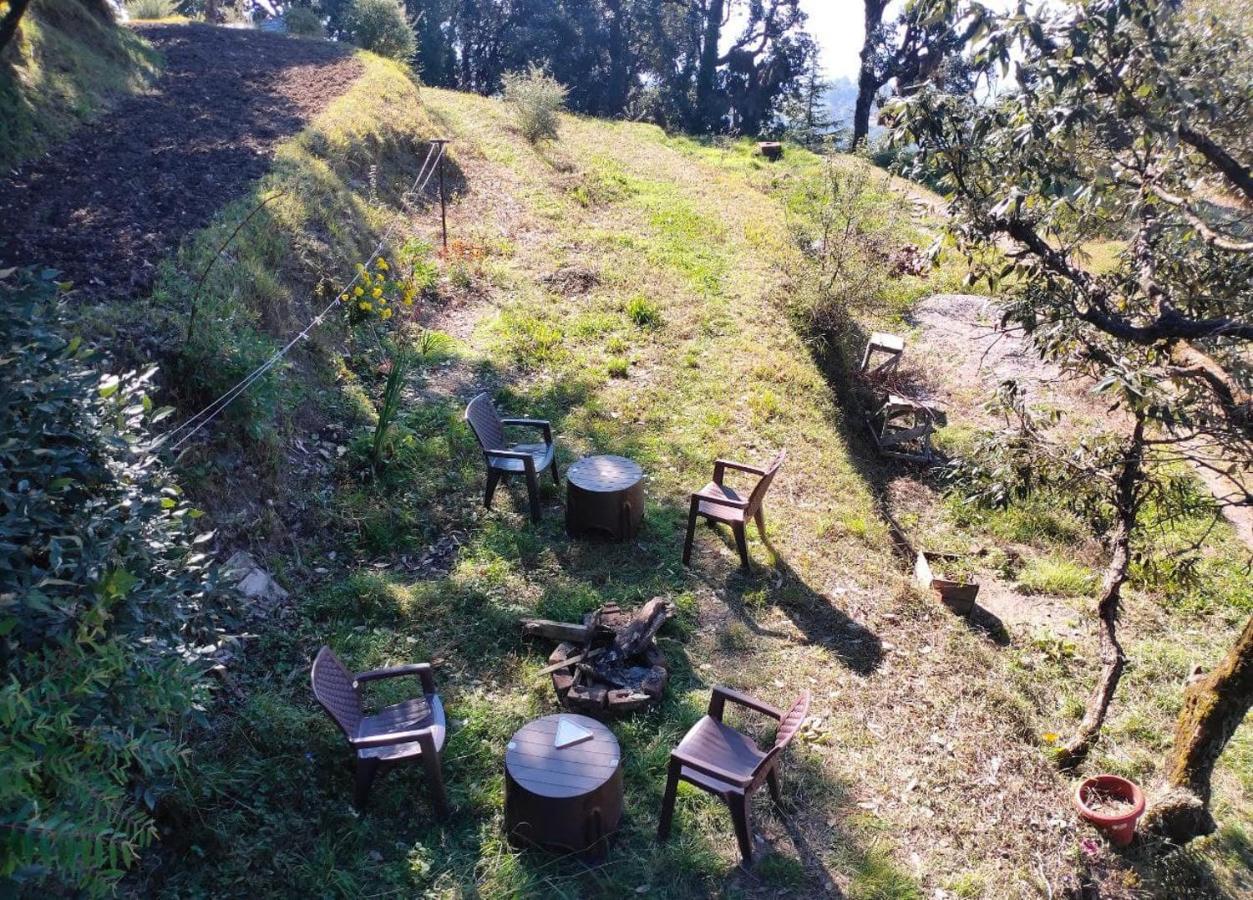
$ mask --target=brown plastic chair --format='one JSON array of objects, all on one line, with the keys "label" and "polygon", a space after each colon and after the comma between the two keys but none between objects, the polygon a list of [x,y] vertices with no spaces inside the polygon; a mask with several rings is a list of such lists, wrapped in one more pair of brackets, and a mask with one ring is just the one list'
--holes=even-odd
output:
[{"label": "brown plastic chair", "polygon": [[[342,730],[356,755],[354,806],[364,808],[375,776],[383,769],[412,758],[419,759],[425,770],[438,814],[446,817],[448,809],[440,758],[446,740],[446,721],[441,699],[435,692],[431,666],[423,663],[350,674],[329,647],[323,646],[314,661],[311,672],[312,690],[318,702]],[[364,682],[416,674],[423,692],[420,697],[385,707],[372,715],[364,714],[359,685]]]},{"label": "brown plastic chair", "polygon": [[[561,484],[550,423],[545,420],[500,417],[487,393],[481,393],[470,401],[464,415],[483,452],[487,471],[485,506],[489,509],[498,482],[505,480],[513,473],[525,473],[532,521],[539,522],[541,517],[539,496],[538,473],[551,468],[554,483]],[[505,426],[521,426],[542,429],[543,443],[506,444]]]},{"label": "brown plastic chair", "polygon": [[[764,469],[720,459],[715,461],[712,481],[699,491],[692,493],[683,556],[684,565],[689,565],[697,520],[700,515],[712,522],[721,522],[730,526],[733,531],[742,566],[748,569],[749,563],[746,539],[746,524],[749,519],[755,520],[760,536],[765,540],[765,524],[762,503],[767,490],[786,456],[785,451],[780,451]],[[746,499],[724,483],[725,469],[732,469],[760,476]]]},{"label": "brown plastic chair", "polygon": [[[775,805],[781,804],[777,767],[779,759],[807,716],[811,696],[807,689],[786,712],[724,686],[714,686],[707,714],[689,730],[671,755],[657,838],[663,842],[669,837],[678,782],[683,780],[721,798],[729,807],[744,866],[751,865],[752,851],[750,805],[752,794],[766,781]],[[753,740],[722,721],[726,700],[779,720],[780,724],[774,744],[763,752]]]}]

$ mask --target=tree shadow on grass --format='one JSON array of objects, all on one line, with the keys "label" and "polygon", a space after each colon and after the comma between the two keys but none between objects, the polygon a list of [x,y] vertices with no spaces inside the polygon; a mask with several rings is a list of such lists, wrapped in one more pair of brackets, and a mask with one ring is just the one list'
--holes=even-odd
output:
[{"label": "tree shadow on grass", "polygon": [[[766,628],[757,621],[752,598],[764,591],[772,600],[774,606],[786,614],[804,637],[804,643],[821,647],[849,669],[861,675],[869,675],[878,668],[884,654],[881,641],[873,631],[837,607],[830,598],[815,590],[784,560],[767,537],[762,542],[774,560],[769,567],[755,561],[747,572],[740,567],[725,574],[720,596],[731,612],[756,635],[790,641],[792,635]],[[732,547],[729,529],[715,525],[719,537]],[[694,554],[693,566],[701,565],[701,561]]]}]

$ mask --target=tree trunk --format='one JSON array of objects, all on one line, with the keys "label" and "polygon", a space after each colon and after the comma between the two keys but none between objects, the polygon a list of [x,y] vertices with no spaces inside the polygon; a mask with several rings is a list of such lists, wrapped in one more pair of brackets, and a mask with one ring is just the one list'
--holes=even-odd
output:
[{"label": "tree trunk", "polygon": [[606,4],[609,19],[608,30],[608,44],[609,66],[606,88],[605,107],[601,114],[613,117],[621,116],[625,112],[629,96],[629,46],[627,32],[623,19],[625,14],[621,0],[609,0]]},{"label": "tree trunk", "polygon": [[854,110],[853,129],[850,149],[855,151],[864,144],[868,136],[870,114],[875,96],[882,85],[876,72],[875,61],[877,46],[881,38],[881,22],[887,4],[885,0],[864,0],[865,35],[860,56],[860,69],[858,83],[858,94]]},{"label": "tree trunk", "polygon": [[696,82],[696,115],[698,120],[695,124],[700,131],[716,131],[718,117],[715,99],[716,73],[719,56],[719,46],[726,0],[708,0],[703,25],[703,35]]},{"label": "tree trunk", "polygon": [[19,22],[29,5],[30,0],[11,0],[8,10],[0,21],[0,51],[2,51],[15,35],[18,27]]},{"label": "tree trunk", "polygon": [[1104,575],[1098,608],[1100,643],[1101,672],[1087,705],[1084,716],[1074,736],[1058,750],[1057,763],[1063,769],[1073,768],[1084,760],[1098,737],[1126,663],[1126,657],[1118,640],[1116,631],[1122,587],[1126,580],[1130,562],[1130,540],[1135,527],[1139,508],[1138,487],[1143,465],[1144,433],[1144,418],[1138,415],[1135,426],[1126,447],[1115,491],[1114,505],[1117,515],[1116,527],[1110,537],[1110,558]]},{"label": "tree trunk", "polygon": [[1179,718],[1173,747],[1161,785],[1144,818],[1144,827],[1180,845],[1217,829],[1208,809],[1213,769],[1223,750],[1253,704],[1253,620],[1251,616],[1236,642],[1219,666],[1203,679],[1187,688],[1185,702]]}]

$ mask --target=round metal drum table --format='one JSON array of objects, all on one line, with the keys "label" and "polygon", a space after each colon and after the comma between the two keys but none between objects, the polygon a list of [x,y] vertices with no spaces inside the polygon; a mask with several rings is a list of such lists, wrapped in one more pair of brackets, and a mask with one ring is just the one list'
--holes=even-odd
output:
[{"label": "round metal drum table", "polygon": [[518,730],[508,744],[505,759],[505,829],[511,843],[559,852],[603,856],[611,835],[617,830],[623,809],[623,773],[619,743],[606,726],[584,715],[560,714],[534,720]]},{"label": "round metal drum table", "polygon": [[600,532],[618,541],[634,538],[642,521],[644,500],[643,470],[637,463],[624,457],[612,455],[599,455],[584,458],[575,463],[567,473],[566,528],[571,537],[584,536],[592,532]]}]

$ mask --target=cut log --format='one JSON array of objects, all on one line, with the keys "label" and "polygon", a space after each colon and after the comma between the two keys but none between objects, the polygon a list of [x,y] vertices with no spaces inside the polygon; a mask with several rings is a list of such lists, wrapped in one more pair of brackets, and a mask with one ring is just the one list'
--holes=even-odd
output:
[{"label": "cut log", "polygon": [[542,637],[558,641],[567,641],[579,644],[585,644],[590,637],[594,639],[602,638],[611,639],[615,632],[602,626],[592,626],[541,619],[523,619],[521,623],[523,635],[529,637]]},{"label": "cut log", "polygon": [[657,632],[665,622],[675,614],[675,607],[671,602],[660,596],[649,601],[637,611],[628,625],[618,631],[614,639],[614,649],[620,659],[628,658],[641,652],[647,645],[651,644]]},{"label": "cut log", "polygon": [[537,675],[541,676],[583,661],[600,655],[604,651],[600,648],[578,654],[563,660],[556,662],[541,670]]}]

